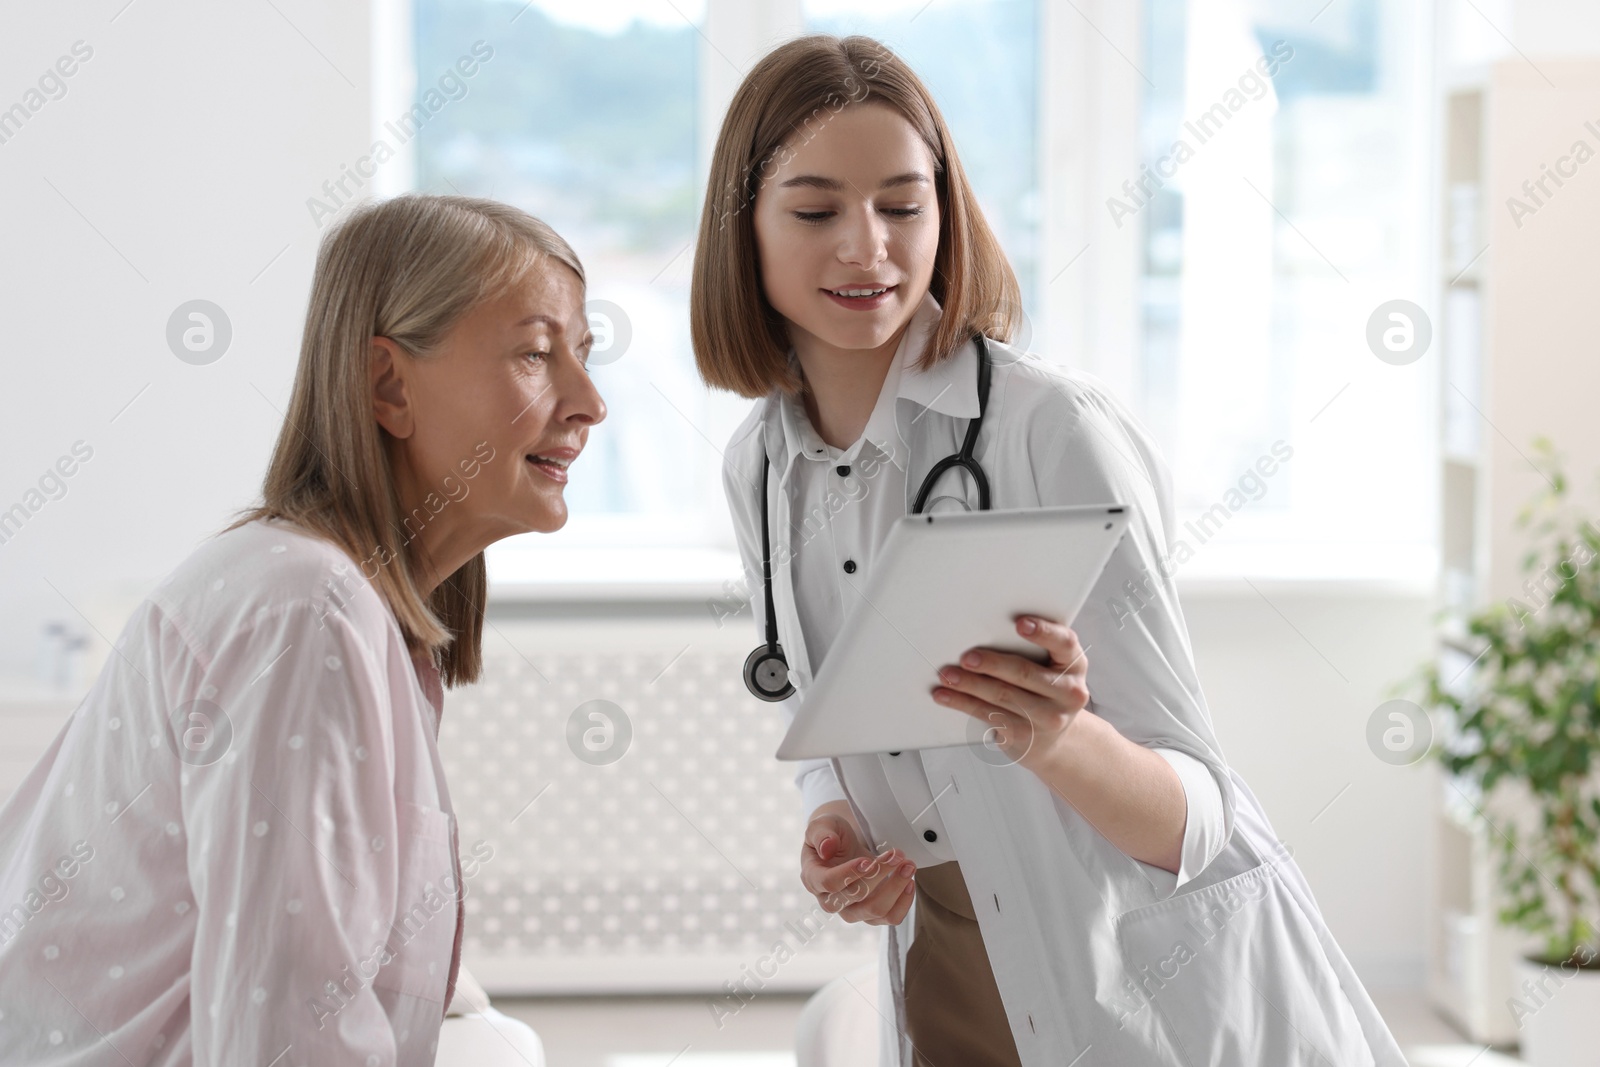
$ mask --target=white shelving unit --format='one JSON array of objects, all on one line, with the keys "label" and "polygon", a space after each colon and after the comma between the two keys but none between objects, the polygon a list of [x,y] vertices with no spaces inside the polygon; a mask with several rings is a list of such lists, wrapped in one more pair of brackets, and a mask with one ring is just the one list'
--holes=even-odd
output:
[{"label": "white shelving unit", "polygon": [[[1442,131],[1439,308],[1440,388],[1441,568],[1439,602],[1449,613],[1440,634],[1439,671],[1458,695],[1470,689],[1477,649],[1467,639],[1462,617],[1485,601],[1490,557],[1488,550],[1488,427],[1484,427],[1486,318],[1490,265],[1487,166],[1489,103],[1493,89],[1489,66],[1444,67],[1439,112]],[[1478,813],[1476,792],[1435,765],[1434,860],[1429,915],[1427,992],[1435,1007],[1474,1040],[1503,1046],[1517,1043],[1517,1029],[1505,1003],[1510,994],[1517,937],[1498,922],[1493,830]]]},{"label": "white shelving unit", "polygon": [[[1600,116],[1600,62],[1519,57],[1471,63],[1448,54],[1451,21],[1461,15],[1459,0],[1439,0],[1440,52],[1436,78],[1439,139],[1437,340],[1440,360],[1441,568],[1439,603],[1450,613],[1439,637],[1440,674],[1459,692],[1470,688],[1477,649],[1466,640],[1463,614],[1522,593],[1520,560],[1527,541],[1513,520],[1541,483],[1528,458],[1535,435],[1549,436],[1565,459],[1574,502],[1599,515],[1594,496],[1576,489],[1600,472],[1600,422],[1593,415],[1600,379],[1592,327],[1593,294],[1600,290],[1600,263],[1592,252],[1600,238],[1600,164],[1583,168],[1539,199],[1534,215],[1512,211],[1511,197],[1527,200],[1523,182],[1538,179],[1581,139],[1600,151],[1600,132],[1587,129],[1585,120]],[[1503,1046],[1517,1044],[1518,1030],[1506,1003],[1513,995],[1514,961],[1529,939],[1498,923],[1496,830],[1482,816],[1478,796],[1433,764],[1436,781],[1428,917],[1428,996],[1435,1008],[1476,1041]]]}]

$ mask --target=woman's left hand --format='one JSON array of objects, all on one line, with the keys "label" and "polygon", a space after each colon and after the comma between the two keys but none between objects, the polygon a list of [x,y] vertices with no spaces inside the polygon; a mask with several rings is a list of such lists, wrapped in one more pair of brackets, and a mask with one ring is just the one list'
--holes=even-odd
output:
[{"label": "woman's left hand", "polygon": [[1049,653],[1050,663],[1043,664],[1016,654],[976,648],[963,653],[961,666],[949,665],[939,671],[943,685],[933,688],[934,700],[983,721],[994,730],[993,741],[1010,760],[1036,772],[1045,764],[1090,698],[1086,681],[1087,659],[1074,631],[1064,624],[1025,615],[1016,620],[1017,634]]}]

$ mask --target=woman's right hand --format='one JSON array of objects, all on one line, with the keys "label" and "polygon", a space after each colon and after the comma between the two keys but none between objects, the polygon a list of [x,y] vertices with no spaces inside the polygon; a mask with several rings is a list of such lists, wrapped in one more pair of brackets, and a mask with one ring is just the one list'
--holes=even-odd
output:
[{"label": "woman's right hand", "polygon": [[801,858],[801,882],[827,912],[838,914],[848,922],[864,922],[872,925],[899,924],[905,917],[915,897],[914,865],[896,848],[875,856],[864,843],[846,801],[838,800],[820,806],[813,815],[806,829]]}]

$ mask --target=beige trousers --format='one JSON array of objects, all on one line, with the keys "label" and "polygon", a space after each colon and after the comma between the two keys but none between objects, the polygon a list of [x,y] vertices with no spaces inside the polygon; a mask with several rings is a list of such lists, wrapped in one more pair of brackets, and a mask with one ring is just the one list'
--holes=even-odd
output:
[{"label": "beige trousers", "polygon": [[957,862],[950,861],[917,870],[914,932],[903,983],[908,1035],[913,1045],[915,1067],[1021,1067],[966,885]]}]

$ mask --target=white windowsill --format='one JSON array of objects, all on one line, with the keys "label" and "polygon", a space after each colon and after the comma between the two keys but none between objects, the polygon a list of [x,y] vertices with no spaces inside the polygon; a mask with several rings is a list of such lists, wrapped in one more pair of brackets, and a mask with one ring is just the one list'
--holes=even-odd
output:
[{"label": "white windowsill", "polygon": [[[691,601],[728,597],[740,578],[738,553],[730,549],[649,548],[629,549],[610,547],[587,550],[571,549],[495,560],[490,567],[490,598],[492,603],[507,604],[559,601]],[[1432,595],[1437,585],[1437,552],[1425,546],[1380,544],[1361,546],[1334,543],[1303,545],[1263,544],[1211,545],[1175,571],[1183,595],[1255,595],[1250,585],[1337,595]]]},{"label": "white windowsill", "polygon": [[723,583],[736,581],[740,568],[738,553],[732,549],[654,548],[628,549],[611,547],[591,549],[566,549],[544,553],[519,553],[506,557],[490,557],[490,602],[505,603],[584,600],[603,601],[692,601],[728,595]]}]

